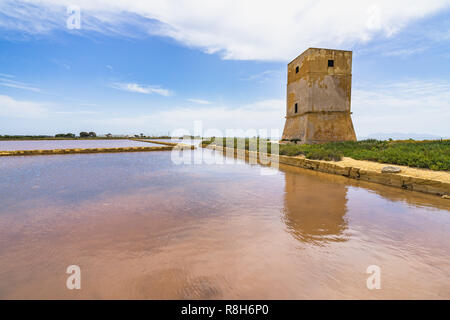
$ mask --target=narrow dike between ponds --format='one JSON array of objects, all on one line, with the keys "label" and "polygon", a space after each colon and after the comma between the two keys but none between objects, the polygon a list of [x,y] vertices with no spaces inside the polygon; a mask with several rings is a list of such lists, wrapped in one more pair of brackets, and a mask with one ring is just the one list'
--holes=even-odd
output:
[{"label": "narrow dike between ponds", "polygon": [[132,152],[139,152],[162,151],[168,151],[173,149],[176,147],[180,149],[195,149],[195,146],[174,143],[164,142],[149,140],[144,140],[132,139],[135,141],[139,141],[163,145],[161,146],[139,147],[127,147],[105,148],[81,148],[59,149],[33,150],[22,150],[0,151],[0,156],[22,156],[45,155],[51,155],[72,154],[95,153],[109,153]]}]

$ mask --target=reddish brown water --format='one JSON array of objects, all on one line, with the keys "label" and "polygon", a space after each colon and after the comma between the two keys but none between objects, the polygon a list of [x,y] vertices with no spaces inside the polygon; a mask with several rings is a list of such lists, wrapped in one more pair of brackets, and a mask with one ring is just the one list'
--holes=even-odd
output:
[{"label": "reddish brown water", "polygon": [[125,139],[99,140],[101,139],[96,140],[91,140],[19,140],[8,140],[0,141],[0,151],[23,150],[39,150],[60,149],[83,148],[105,148],[128,147],[136,147],[159,146],[161,145],[145,142]]},{"label": "reddish brown water", "polygon": [[[450,202],[436,197],[286,166],[274,175],[260,175],[260,167],[239,162],[233,165],[176,165],[171,162],[169,152],[101,154],[0,158],[0,299],[21,298],[101,299],[108,298],[235,299],[322,299],[450,298]],[[70,265],[80,265],[82,290],[67,290],[65,269]],[[377,264],[381,270],[381,290],[369,290],[366,286],[366,267]]]}]

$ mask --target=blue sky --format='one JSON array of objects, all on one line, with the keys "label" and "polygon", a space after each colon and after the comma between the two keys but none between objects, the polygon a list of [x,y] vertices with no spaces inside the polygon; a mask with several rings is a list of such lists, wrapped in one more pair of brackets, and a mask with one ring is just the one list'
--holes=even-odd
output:
[{"label": "blue sky", "polygon": [[[1,0],[0,5],[0,134],[53,134],[64,132],[94,131],[98,133],[131,134],[137,133],[162,134],[181,128],[192,130],[194,121],[202,120],[204,129],[283,129],[285,112],[286,64],[308,47],[321,47],[354,50],[352,103],[353,120],[358,137],[380,132],[424,133],[450,137],[450,1],[343,1],[275,1],[244,2],[240,1],[116,1],[92,0],[88,1],[42,0],[17,1]],[[71,5],[80,9],[80,29],[67,29],[68,10]]]}]

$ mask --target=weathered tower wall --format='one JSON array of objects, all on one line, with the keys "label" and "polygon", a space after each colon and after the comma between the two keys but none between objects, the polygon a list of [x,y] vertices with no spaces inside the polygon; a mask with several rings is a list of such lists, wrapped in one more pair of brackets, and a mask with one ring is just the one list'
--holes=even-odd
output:
[{"label": "weathered tower wall", "polygon": [[351,104],[352,58],[352,51],[347,51],[310,48],[288,64],[287,101],[286,122],[282,140],[295,140],[301,143],[317,143],[333,141],[356,141],[350,110]]}]

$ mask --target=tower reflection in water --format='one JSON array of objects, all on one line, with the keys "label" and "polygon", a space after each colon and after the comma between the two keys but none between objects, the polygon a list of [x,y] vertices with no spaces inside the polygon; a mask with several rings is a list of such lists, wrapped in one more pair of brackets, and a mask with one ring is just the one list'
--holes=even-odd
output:
[{"label": "tower reflection in water", "polygon": [[324,176],[319,177],[313,173],[309,174],[298,174],[290,170],[285,172],[285,184],[284,207],[283,219],[289,232],[299,241],[318,245],[324,245],[328,242],[340,242],[348,240],[348,235],[346,235],[347,225],[346,215],[347,211],[347,186],[342,184],[333,182],[333,178],[324,177]]}]

